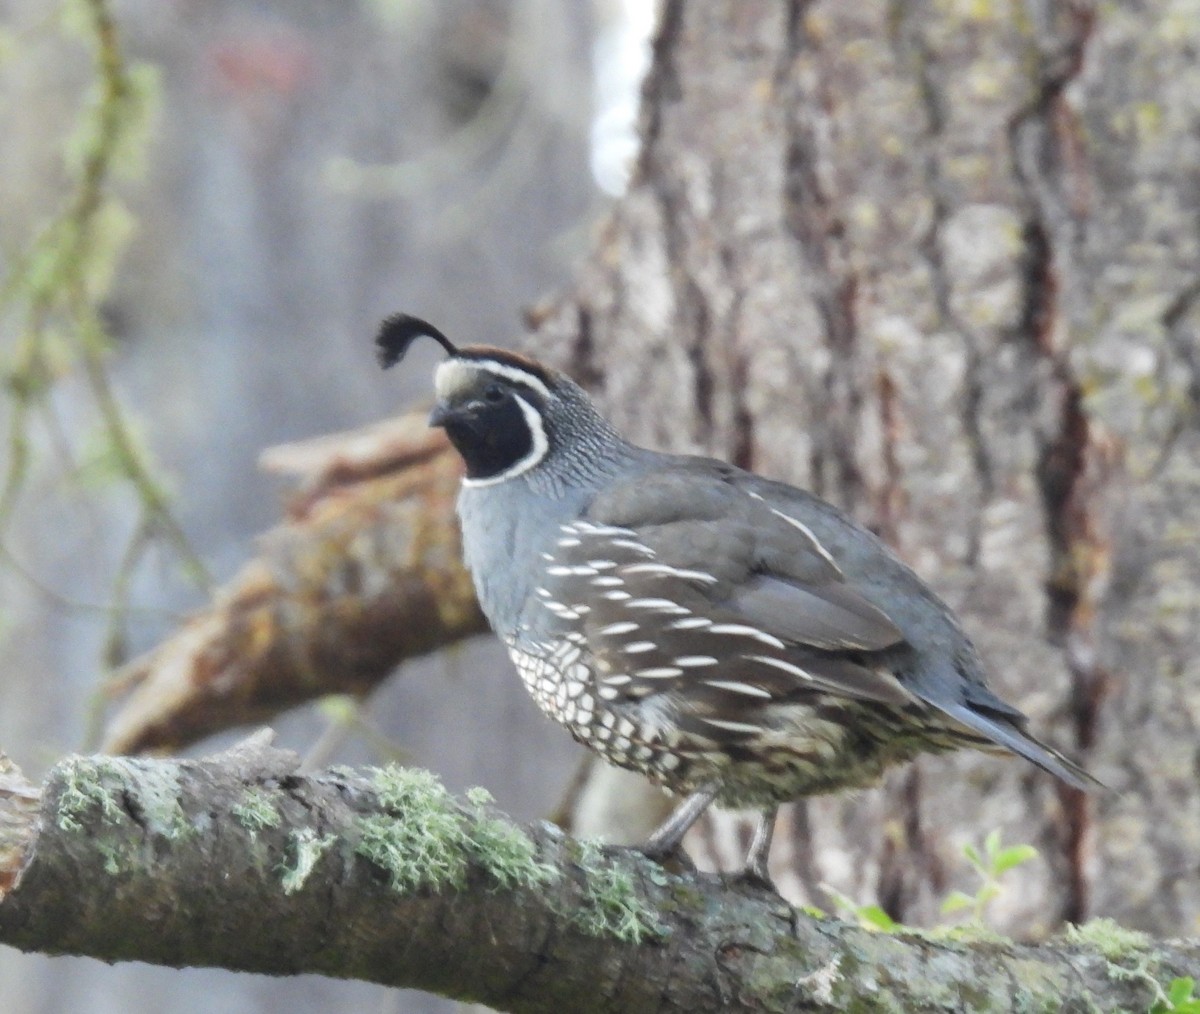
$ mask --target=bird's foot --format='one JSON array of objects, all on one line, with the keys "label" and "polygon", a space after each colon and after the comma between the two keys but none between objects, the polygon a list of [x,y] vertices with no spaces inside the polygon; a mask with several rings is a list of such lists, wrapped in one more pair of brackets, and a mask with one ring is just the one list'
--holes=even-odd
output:
[{"label": "bird's foot", "polygon": [[768,868],[768,857],[773,836],[777,807],[773,807],[762,814],[757,827],[742,869],[728,877],[731,882],[767,891],[779,895],[779,891],[771,879]]},{"label": "bird's foot", "polygon": [[695,872],[696,868],[683,851],[681,845],[684,835],[713,801],[717,793],[716,786],[707,786],[688,797],[650,837],[640,850],[648,857],[671,870],[680,869],[686,872]]},{"label": "bird's foot", "polygon": [[671,844],[660,845],[650,842],[639,849],[646,857],[673,873],[697,873],[697,867],[678,842]]},{"label": "bird's foot", "polygon": [[739,870],[729,874],[724,878],[729,883],[746,886],[780,895],[780,892],[770,876],[764,856],[759,859],[752,858]]}]

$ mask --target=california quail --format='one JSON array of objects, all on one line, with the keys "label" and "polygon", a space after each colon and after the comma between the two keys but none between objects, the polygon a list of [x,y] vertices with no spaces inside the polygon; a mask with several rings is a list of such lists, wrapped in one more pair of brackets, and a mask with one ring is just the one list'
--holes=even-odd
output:
[{"label": "california quail", "polygon": [[675,850],[687,830],[712,802],[764,812],[745,870],[764,881],[775,811],[786,800],[874,783],[888,765],[965,746],[1011,750],[1078,789],[1094,783],[1086,771],[1028,734],[1024,715],[987,689],[977,652],[946,605],[875,536],[817,496],[710,459],[654,452],[625,442],[571,379],[524,356],[491,347],[456,348],[436,327],[399,314],[384,322],[377,339],[382,364],[392,366],[419,335],[435,338],[450,355],[438,368],[431,425],[443,427],[467,465],[458,504],[465,555],[481,605],[539,707],[608,761],[637,771],[687,798],[648,842],[647,852],[661,857]]}]

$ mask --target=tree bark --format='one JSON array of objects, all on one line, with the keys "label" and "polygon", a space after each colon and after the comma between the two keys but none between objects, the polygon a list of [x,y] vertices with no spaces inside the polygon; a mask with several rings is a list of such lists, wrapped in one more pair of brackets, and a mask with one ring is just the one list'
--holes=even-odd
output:
[{"label": "tree bark", "polygon": [[225,754],[195,762],[69,757],[51,772],[34,813],[11,771],[0,785],[0,827],[23,824],[28,840],[0,872],[0,885],[15,871],[16,887],[0,895],[0,942],[27,949],[179,966],[200,964],[279,975],[314,972],[424,989],[513,1011],[652,1011],[1037,1010],[1147,1009],[1169,982],[1200,962],[1200,944],[1161,944],[1108,926],[1035,948],[997,939],[964,940],[874,933],[832,920],[807,917],[766,891],[724,885],[716,876],[669,874],[636,852],[574,841],[547,824],[522,830],[500,817],[475,793],[456,801],[427,773],[394,768],[363,775],[343,770],[300,776],[297,756],[270,748],[262,733]]},{"label": "tree bark", "polygon": [[888,540],[959,612],[990,664],[994,687],[1032,716],[1032,728],[1081,761],[1116,792],[1084,798],[1023,765],[974,756],[925,761],[890,775],[882,792],[799,803],[777,857],[792,896],[825,906],[824,882],[859,899],[877,898],[899,920],[928,924],[959,875],[958,847],[992,829],[1039,847],[1042,862],[992,913],[1014,932],[1102,914],[1162,933],[1192,926],[1199,907],[1196,698],[1200,682],[1200,443],[1195,426],[1200,369],[1196,156],[1198,23],[1153,5],[740,2],[695,4],[666,2],[643,103],[643,148],[633,187],[615,211],[574,293],[534,313],[533,351],[587,382],[624,433],[656,447],[709,453],[813,490],[844,507]]}]

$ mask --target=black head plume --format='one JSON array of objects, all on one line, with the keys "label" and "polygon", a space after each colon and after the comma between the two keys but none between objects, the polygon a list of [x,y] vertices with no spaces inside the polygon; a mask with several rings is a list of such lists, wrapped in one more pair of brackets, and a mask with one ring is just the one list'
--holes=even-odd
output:
[{"label": "black head plume", "polygon": [[385,319],[380,326],[376,339],[377,353],[380,364],[385,369],[390,368],[402,360],[413,341],[420,337],[430,337],[439,343],[451,357],[458,357],[459,351],[441,331],[424,320],[402,313],[397,313]]}]

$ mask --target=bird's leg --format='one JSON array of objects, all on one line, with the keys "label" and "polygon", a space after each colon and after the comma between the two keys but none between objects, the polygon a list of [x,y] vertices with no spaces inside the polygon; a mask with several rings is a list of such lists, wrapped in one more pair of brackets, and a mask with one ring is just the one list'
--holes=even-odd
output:
[{"label": "bird's leg", "polygon": [[778,811],[778,807],[773,807],[762,813],[742,869],[739,874],[740,878],[772,890],[776,890],[768,871],[768,858]]},{"label": "bird's leg", "polygon": [[678,851],[682,840],[686,833],[715,799],[718,791],[716,786],[708,786],[694,793],[678,806],[668,818],[650,837],[641,850],[650,858],[660,861],[668,858]]}]

